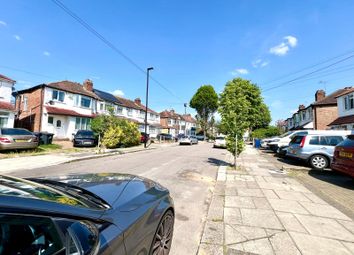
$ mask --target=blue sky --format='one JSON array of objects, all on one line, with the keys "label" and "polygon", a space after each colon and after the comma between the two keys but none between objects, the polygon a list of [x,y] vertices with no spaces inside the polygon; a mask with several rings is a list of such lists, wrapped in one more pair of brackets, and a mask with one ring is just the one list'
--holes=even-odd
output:
[{"label": "blue sky", "polygon": [[[151,83],[150,98],[151,107],[159,112],[169,107],[184,112],[183,102],[188,102],[198,87],[204,84],[212,84],[217,92],[221,92],[226,82],[235,77],[239,76],[257,83],[263,90],[311,71],[310,69],[293,76],[286,75],[298,70],[354,49],[354,1],[245,1],[171,0],[139,1],[135,0],[123,1],[78,1],[61,0],[64,4],[77,14],[113,43],[123,52],[143,68],[154,66],[153,77],[173,92],[173,96],[154,83]],[[81,82],[87,78],[91,78],[96,88],[107,91],[121,91],[125,97],[132,99],[139,97],[144,99],[146,76],[86,30],[51,1],[36,0],[28,1],[13,0],[2,2],[0,17],[0,54],[2,61],[0,65],[0,73],[17,80],[16,88],[21,89],[41,83],[66,79]],[[315,76],[262,93],[266,102],[270,108],[273,120],[289,117],[299,104],[310,104],[314,99],[314,94],[317,89],[323,88],[330,92],[342,87],[353,85],[354,73],[350,70],[329,75],[325,71]],[[354,59],[353,58],[330,68],[340,68],[354,64]],[[281,76],[286,77],[276,82],[266,83]],[[14,69],[24,70],[31,73],[20,72]]]}]

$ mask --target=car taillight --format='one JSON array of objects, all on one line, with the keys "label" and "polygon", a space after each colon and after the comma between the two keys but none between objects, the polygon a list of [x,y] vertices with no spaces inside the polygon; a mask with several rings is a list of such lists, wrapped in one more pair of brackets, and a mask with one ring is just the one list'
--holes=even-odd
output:
[{"label": "car taillight", "polygon": [[301,141],[300,144],[301,149],[303,147],[304,147],[306,139],[306,136],[304,136]]},{"label": "car taillight", "polygon": [[5,143],[11,143],[11,142],[8,138],[4,137],[0,137],[0,142]]}]

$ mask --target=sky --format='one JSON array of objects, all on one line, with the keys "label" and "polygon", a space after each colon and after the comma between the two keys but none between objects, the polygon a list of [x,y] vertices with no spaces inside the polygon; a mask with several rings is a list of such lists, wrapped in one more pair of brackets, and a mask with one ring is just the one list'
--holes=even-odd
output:
[{"label": "sky", "polygon": [[[108,0],[102,1],[60,0],[70,9],[102,35],[140,68],[155,67],[151,74],[154,80],[150,81],[149,105],[156,111],[173,108],[184,113],[183,103],[188,103],[195,92],[203,84],[212,84],[219,94],[228,81],[238,77],[250,80],[261,88],[263,97],[271,112],[273,121],[290,117],[300,104],[308,105],[313,102],[316,90],[323,89],[328,93],[344,87],[354,85],[354,58],[349,54],[354,52],[354,1],[314,1],[279,1],[191,0],[119,1]],[[111,49],[50,0],[2,0],[0,18],[0,73],[17,81],[15,88],[19,90],[43,83],[64,80],[69,80],[82,83],[87,78],[92,79],[95,88],[117,94],[132,99],[139,97],[145,100],[146,75],[115,51]],[[189,107],[186,112],[196,114]]]}]

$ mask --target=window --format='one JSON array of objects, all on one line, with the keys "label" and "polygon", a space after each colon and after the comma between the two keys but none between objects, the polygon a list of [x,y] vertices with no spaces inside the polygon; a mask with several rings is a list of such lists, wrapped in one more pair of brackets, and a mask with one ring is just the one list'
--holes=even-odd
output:
[{"label": "window", "polygon": [[62,126],[61,120],[57,120],[56,123],[56,127],[59,128]]},{"label": "window", "polygon": [[151,126],[149,128],[150,134],[155,134],[156,132],[156,128]]},{"label": "window", "polygon": [[5,127],[7,126],[8,122],[9,113],[5,112],[0,112],[0,128]]},{"label": "window", "polygon": [[319,145],[319,136],[315,136],[311,137],[311,138],[309,142],[310,145]]},{"label": "window", "polygon": [[350,95],[348,95],[344,97],[344,106],[345,110],[353,109],[354,107],[354,95],[352,94]]},{"label": "window", "polygon": [[87,97],[81,96],[81,107],[90,108],[91,104],[91,99]]},{"label": "window", "polygon": [[53,124],[54,122],[54,118],[51,116],[49,116],[48,119],[48,124]]},{"label": "window", "polygon": [[118,114],[122,115],[123,113],[123,107],[119,106],[118,105],[116,109],[117,113]]},{"label": "window", "polygon": [[100,103],[100,111],[103,111],[104,109],[104,103]]},{"label": "window", "polygon": [[150,119],[154,120],[155,119],[155,115],[152,113],[149,114]]},{"label": "window", "polygon": [[79,106],[79,101],[80,103],[79,99],[79,95],[74,95],[74,104],[75,106]]},{"label": "window", "polygon": [[128,116],[132,116],[133,114],[133,110],[131,108],[127,108],[127,112]]},{"label": "window", "polygon": [[331,146],[335,146],[339,143],[343,141],[343,137],[339,136],[322,136],[320,139],[320,145]]},{"label": "window", "polygon": [[90,123],[91,125],[91,120],[90,118],[86,118],[76,117],[75,125],[75,129],[80,130],[90,130],[91,128]]},{"label": "window", "polygon": [[0,224],[2,231],[2,240],[1,251],[0,249],[1,254],[57,254],[64,248],[63,246],[62,239],[58,232],[57,228],[50,218],[18,215],[12,215],[0,214]]},{"label": "window", "polygon": [[23,110],[26,111],[27,111],[28,107],[28,97],[26,96],[24,96],[23,101]]},{"label": "window", "polygon": [[65,93],[63,91],[53,90],[52,93],[52,100],[61,101],[59,102],[64,102]]},{"label": "window", "polygon": [[140,117],[144,117],[145,115],[145,111],[143,110],[141,110],[139,111]]}]

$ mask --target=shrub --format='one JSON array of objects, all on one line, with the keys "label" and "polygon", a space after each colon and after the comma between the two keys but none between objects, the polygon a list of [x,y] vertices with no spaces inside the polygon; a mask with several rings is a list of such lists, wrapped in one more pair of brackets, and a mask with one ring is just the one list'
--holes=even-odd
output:
[{"label": "shrub", "polygon": [[255,129],[257,130],[252,131],[251,136],[252,138],[256,138],[261,139],[274,136],[277,136],[281,134],[280,130],[276,127],[274,126],[270,126],[266,128]]},{"label": "shrub", "polygon": [[121,127],[117,126],[117,127],[110,126],[104,133],[104,135],[102,139],[102,143],[105,147],[109,148],[113,148],[117,147],[121,139],[122,133],[123,133]]}]

